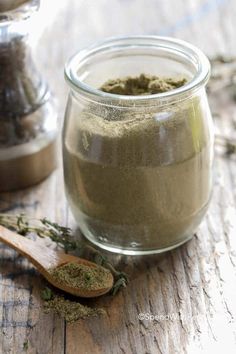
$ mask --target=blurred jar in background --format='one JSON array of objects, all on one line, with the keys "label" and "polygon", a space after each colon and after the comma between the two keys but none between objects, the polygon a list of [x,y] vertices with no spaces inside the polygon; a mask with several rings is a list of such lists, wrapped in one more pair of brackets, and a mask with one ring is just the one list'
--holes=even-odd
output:
[{"label": "blurred jar in background", "polygon": [[25,1],[6,1],[0,0],[0,192],[13,190],[30,186],[41,181],[51,173],[56,166],[57,114],[55,110],[54,101],[46,83],[42,78],[37,70],[32,57],[31,44],[29,40],[30,33],[33,28],[33,20],[39,8],[39,0]]}]

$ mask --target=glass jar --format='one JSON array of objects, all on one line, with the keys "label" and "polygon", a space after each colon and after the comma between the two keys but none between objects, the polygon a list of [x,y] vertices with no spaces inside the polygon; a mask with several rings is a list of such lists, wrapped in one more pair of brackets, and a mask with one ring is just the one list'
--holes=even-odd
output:
[{"label": "glass jar", "polygon": [[49,175],[54,169],[56,165],[56,153],[57,117],[53,99],[47,85],[40,75],[32,58],[32,46],[33,42],[29,40],[29,34],[34,28],[34,19],[39,7],[39,0],[26,1],[20,0],[0,0],[0,172],[0,192],[13,190],[30,186],[40,181]]},{"label": "glass jar", "polygon": [[[213,134],[212,119],[205,90],[210,71],[209,61],[201,51],[184,41],[170,38],[151,36],[135,36],[122,38],[114,38],[77,53],[65,66],[65,76],[70,88],[63,133],[63,149],[65,188],[70,207],[82,232],[90,241],[104,249],[123,254],[150,254],[169,250],[182,244],[191,238],[206,212],[210,198],[212,182]],[[183,86],[164,93],[140,96],[129,96],[106,93],[99,89],[106,80],[139,75],[143,73],[162,77],[184,77],[188,82]]]}]

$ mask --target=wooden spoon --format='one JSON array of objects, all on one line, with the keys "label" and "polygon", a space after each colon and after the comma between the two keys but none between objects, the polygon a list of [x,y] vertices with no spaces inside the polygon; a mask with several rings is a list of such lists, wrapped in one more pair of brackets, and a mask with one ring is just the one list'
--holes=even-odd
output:
[{"label": "wooden spoon", "polygon": [[22,255],[28,259],[47,280],[50,283],[54,286],[64,291],[76,296],[89,298],[99,296],[109,292],[113,285],[113,276],[111,272],[107,280],[107,283],[104,287],[104,284],[96,289],[77,288],[69,286],[65,284],[61,284],[54,279],[49,271],[50,270],[59,266],[63,265],[67,263],[74,263],[83,264],[93,268],[100,267],[96,264],[87,260],[71,255],[56,251],[39,244],[38,243],[16,233],[0,225],[0,241],[1,241],[17,251]]}]

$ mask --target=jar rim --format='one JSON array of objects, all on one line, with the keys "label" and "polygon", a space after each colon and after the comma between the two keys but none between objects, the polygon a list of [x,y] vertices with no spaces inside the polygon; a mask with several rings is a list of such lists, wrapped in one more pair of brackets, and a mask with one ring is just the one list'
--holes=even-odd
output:
[{"label": "jar rim", "polygon": [[[88,97],[88,99],[96,101],[109,100],[111,104],[117,104],[121,105],[126,103],[133,104],[141,103],[142,104],[153,102],[155,105],[160,104],[164,104],[168,101],[174,101],[183,99],[192,92],[203,86],[208,82],[210,75],[210,62],[204,53],[198,48],[186,41],[170,37],[150,35],[133,35],[135,36],[111,37],[96,43],[74,54],[66,63],[64,72],[66,81],[74,91]],[[196,75],[184,85],[178,88],[162,93],[147,95],[140,95],[136,96],[108,93],[84,83],[78,76],[78,68],[83,65],[84,61],[97,53],[115,48],[127,48],[125,49],[135,46],[149,45],[154,47],[168,50],[173,49],[177,55],[186,54],[191,62],[196,64],[197,68]]]}]

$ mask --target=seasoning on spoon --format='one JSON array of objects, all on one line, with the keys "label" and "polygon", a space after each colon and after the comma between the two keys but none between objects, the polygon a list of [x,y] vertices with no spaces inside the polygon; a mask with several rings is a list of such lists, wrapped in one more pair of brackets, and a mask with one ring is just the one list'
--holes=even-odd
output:
[{"label": "seasoning on spoon", "polygon": [[110,279],[110,271],[104,268],[99,266],[93,267],[83,264],[75,263],[70,262],[52,269],[49,271],[53,277],[58,283],[68,286],[76,288],[82,288],[88,290],[95,290],[100,289],[107,286]]}]

